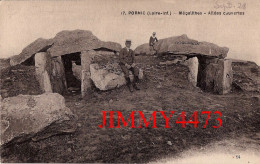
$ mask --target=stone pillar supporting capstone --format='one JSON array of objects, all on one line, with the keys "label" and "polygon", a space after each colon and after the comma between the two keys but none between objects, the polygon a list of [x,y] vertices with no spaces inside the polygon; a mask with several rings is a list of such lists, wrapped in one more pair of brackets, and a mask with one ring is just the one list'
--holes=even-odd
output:
[{"label": "stone pillar supporting capstone", "polygon": [[45,92],[53,92],[50,78],[51,64],[51,56],[45,52],[40,52],[35,54],[35,60],[36,74],[37,80],[38,80],[42,91]]},{"label": "stone pillar supporting capstone", "polygon": [[189,68],[188,80],[189,80],[195,88],[197,86],[197,83],[198,69],[199,65],[198,58],[196,57],[192,57],[185,61],[185,65]]},{"label": "stone pillar supporting capstone", "polygon": [[59,57],[55,57],[51,58],[51,66],[52,64],[51,71],[51,80],[53,91],[54,92],[62,94],[66,91],[67,87],[67,84],[65,75],[64,64],[63,64],[61,56],[57,56]]},{"label": "stone pillar supporting capstone", "polygon": [[96,55],[96,51],[92,50],[88,50],[90,51],[82,51],[81,54],[81,65],[82,69],[81,72],[82,70],[81,77],[81,91],[82,97],[86,96],[87,93],[91,87],[92,82],[91,81],[90,76],[91,78],[90,73],[90,65],[94,56]]},{"label": "stone pillar supporting capstone", "polygon": [[220,59],[218,62],[218,72],[216,78],[217,85],[214,87],[214,91],[220,94],[226,94],[230,92],[232,87],[233,76],[232,69],[232,61],[230,60]]},{"label": "stone pillar supporting capstone", "polygon": [[209,63],[206,67],[205,72],[205,89],[209,91],[214,91],[215,93],[222,94],[226,94],[230,92],[232,84],[233,79],[232,66],[232,61],[230,60],[222,59],[218,59],[217,62],[213,63]]}]

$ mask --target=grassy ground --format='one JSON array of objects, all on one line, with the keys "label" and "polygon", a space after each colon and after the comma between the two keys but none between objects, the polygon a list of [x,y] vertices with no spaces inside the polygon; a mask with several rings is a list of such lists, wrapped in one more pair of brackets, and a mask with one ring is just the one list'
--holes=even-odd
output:
[{"label": "grassy ground", "polygon": [[24,94],[35,95],[44,93],[40,90],[39,84],[36,78],[35,71],[35,67],[33,66],[17,65],[17,66],[6,68],[8,69],[1,69],[0,74],[0,91],[2,98],[11,97],[16,96],[20,94]]},{"label": "grassy ground", "polygon": [[[259,141],[260,125],[259,119],[260,115],[260,110],[259,95],[248,93],[238,93],[234,92],[227,95],[216,95],[209,93],[204,93],[200,89],[192,87],[187,80],[187,75],[188,71],[186,67],[180,65],[176,65],[165,67],[158,66],[158,60],[152,57],[138,57],[139,61],[144,61],[141,66],[145,68],[145,78],[140,85],[141,90],[131,94],[126,86],[114,90],[103,92],[95,90],[92,94],[81,100],[80,93],[72,93],[65,95],[66,104],[79,118],[77,131],[69,135],[62,135],[54,136],[44,140],[36,142],[31,141],[11,146],[5,149],[2,154],[2,160],[5,162],[147,162],[152,161],[170,156],[177,156],[182,152],[192,147],[200,148],[217,141],[228,138],[234,138],[244,135],[256,141]],[[165,125],[165,121],[158,113],[156,121],[158,128],[139,128],[135,129],[131,128],[97,128],[102,121],[102,116],[101,111],[105,110],[120,111],[126,119],[132,111],[142,111],[148,120],[153,111],[165,110],[168,117],[170,111],[176,111],[170,120],[170,124],[171,128],[163,128]],[[181,112],[185,110],[186,120],[192,115],[195,110],[198,111],[198,127],[194,128],[193,124],[186,124],[185,128],[175,122]],[[200,116],[200,111],[217,111],[221,112],[222,125],[217,130],[211,127],[218,124],[217,115],[212,115],[209,119],[207,128],[203,128],[203,126],[207,115]],[[134,120],[138,122],[138,117]],[[118,120],[115,116],[114,121]]]}]

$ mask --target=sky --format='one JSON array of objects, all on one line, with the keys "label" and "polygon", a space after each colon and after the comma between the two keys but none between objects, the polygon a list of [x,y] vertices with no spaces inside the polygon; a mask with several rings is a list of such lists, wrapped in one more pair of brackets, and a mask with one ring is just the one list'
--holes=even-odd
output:
[{"label": "sky", "polygon": [[[117,42],[124,46],[125,39],[132,39],[132,49],[141,44],[147,43],[152,32],[156,31],[158,39],[185,34],[190,38],[200,41],[205,41],[214,43],[220,46],[224,46],[229,47],[228,58],[232,58],[253,61],[260,65],[260,17],[260,0],[163,0],[159,1],[151,0],[98,0],[80,0],[73,1],[71,0],[57,0],[55,1],[0,1],[0,57],[5,58],[10,56],[19,54],[23,48],[38,38],[52,38],[59,32],[63,30],[72,30],[79,29],[92,31],[95,36],[104,41],[112,41]],[[225,12],[238,11],[246,13],[242,16],[223,16],[210,15],[194,16],[188,16],[178,15],[178,11],[199,11],[203,12],[214,11],[224,12],[220,5],[227,5],[228,1],[234,7],[230,9],[226,7]],[[163,15],[121,15],[121,11],[143,11],[148,12],[159,11],[157,12],[170,11],[177,14],[171,16]],[[237,7],[242,6],[238,3],[245,4],[246,8],[242,9]]]}]

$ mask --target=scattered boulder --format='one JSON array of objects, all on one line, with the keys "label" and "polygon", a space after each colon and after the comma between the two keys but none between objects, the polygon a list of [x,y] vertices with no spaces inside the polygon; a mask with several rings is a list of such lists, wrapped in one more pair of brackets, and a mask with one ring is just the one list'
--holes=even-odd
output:
[{"label": "scattered boulder", "polygon": [[35,54],[39,52],[43,52],[45,51],[52,46],[53,42],[53,40],[51,39],[46,39],[40,38],[36,40],[23,49],[22,52],[18,55],[17,55],[10,57],[10,65],[13,66],[19,64],[20,64],[31,57]]},{"label": "scattered boulder", "polygon": [[[125,84],[126,84],[126,80],[125,80],[123,72],[120,73],[120,71],[116,72],[117,71],[112,72],[109,70],[102,68],[100,65],[96,64],[91,64],[90,66],[90,70],[91,78],[95,85],[95,86],[101,90],[108,90],[112,89],[117,88]],[[119,68],[119,64],[118,66],[117,68]],[[116,70],[116,68],[114,69]]]},{"label": "scattered boulder", "polygon": [[[126,84],[126,80],[125,79],[124,74],[121,69],[121,68],[118,63],[112,63],[104,65],[101,65],[96,63],[90,65],[90,76],[95,86],[101,90],[108,90],[116,88],[118,88],[121,86]],[[138,77],[142,80],[144,78],[144,74],[142,69],[139,68],[139,73]],[[130,70],[130,78],[132,82],[133,80],[133,74]]]},{"label": "scattered boulder", "polygon": [[[227,47],[220,47],[212,43],[204,42],[198,42],[197,40],[189,39],[186,35],[182,35],[180,36],[176,36],[163,39],[161,39],[156,43],[154,47],[158,54],[170,53],[175,54],[179,54],[188,56],[201,55],[210,56],[214,56],[222,58],[226,57],[229,50]],[[135,50],[135,54],[150,54],[150,51],[149,44],[147,43],[137,47]]]},{"label": "scattered boulder", "polygon": [[[123,73],[119,64],[118,54],[114,52],[101,50],[92,50],[88,51],[85,51],[81,52],[81,66],[74,64],[72,66],[73,74],[79,78],[80,75],[81,79],[81,88],[82,96],[84,97],[87,93],[89,88],[94,85],[101,90],[108,90],[116,88],[126,84],[125,78]],[[143,79],[144,75],[143,70],[139,68],[139,79]],[[130,74],[130,79],[133,80],[133,76],[131,71]]]},{"label": "scattered boulder", "polygon": [[34,95],[20,95],[13,97],[6,98],[2,101],[1,110],[1,147],[9,143],[16,143],[25,141],[29,139],[36,141],[42,139],[47,138],[53,135],[64,133],[71,133],[75,131],[77,126],[76,124],[77,116],[73,115],[69,108],[65,107],[65,99],[60,95],[56,93],[45,93],[45,94],[33,96]]}]

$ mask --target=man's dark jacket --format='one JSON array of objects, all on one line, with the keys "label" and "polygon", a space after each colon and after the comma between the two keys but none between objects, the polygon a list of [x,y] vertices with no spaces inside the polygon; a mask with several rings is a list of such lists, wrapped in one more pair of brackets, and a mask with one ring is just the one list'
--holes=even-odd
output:
[{"label": "man's dark jacket", "polygon": [[135,55],[133,50],[129,49],[129,51],[127,51],[127,48],[123,48],[123,50],[122,48],[119,54],[119,61],[121,65],[125,65],[126,63],[130,65],[132,65],[135,61]]}]

